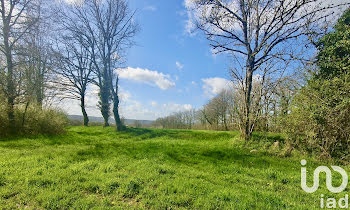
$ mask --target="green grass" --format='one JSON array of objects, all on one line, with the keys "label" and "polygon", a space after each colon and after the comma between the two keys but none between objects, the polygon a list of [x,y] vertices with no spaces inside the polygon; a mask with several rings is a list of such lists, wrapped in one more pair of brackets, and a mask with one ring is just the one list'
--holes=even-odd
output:
[{"label": "green grass", "polygon": [[[311,209],[319,207],[319,197],[322,192],[326,196],[342,197],[344,193],[334,196],[325,189],[325,177],[321,178],[322,182],[320,190],[313,194],[306,194],[300,187],[300,157],[279,158],[267,152],[250,152],[251,148],[246,146],[239,140],[237,132],[193,131],[143,129],[130,129],[126,132],[116,133],[113,128],[104,129],[97,127],[86,128],[80,127],[71,127],[66,135],[55,137],[4,139],[0,140],[0,207],[6,209],[20,208],[39,209],[65,209],[69,208],[80,209],[94,208],[99,209],[213,209]],[[312,159],[308,159],[310,171],[320,164]],[[280,140],[279,136],[268,134],[265,139]],[[262,135],[256,134],[260,139]]]}]

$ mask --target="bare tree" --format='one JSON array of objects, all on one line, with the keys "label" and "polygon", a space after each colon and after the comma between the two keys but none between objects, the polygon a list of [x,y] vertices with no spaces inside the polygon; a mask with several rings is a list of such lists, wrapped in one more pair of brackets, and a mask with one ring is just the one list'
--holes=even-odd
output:
[{"label": "bare tree", "polygon": [[242,68],[236,68],[243,71],[238,71],[234,72],[236,78],[240,78],[243,82],[244,100],[244,114],[243,118],[244,130],[243,134],[245,139],[249,140],[254,128],[254,115],[251,114],[252,102],[253,75],[260,71],[261,67],[268,61],[284,61],[288,59],[292,59],[302,52],[302,48],[294,43],[310,33],[306,30],[306,26],[310,29],[318,26],[319,20],[323,18],[328,17],[331,13],[330,9],[350,4],[346,3],[338,5],[325,5],[319,0],[289,0],[285,1],[275,0],[192,0],[190,6],[193,11],[192,15],[195,19],[195,25],[205,33],[215,53],[230,53],[241,61]]},{"label": "bare tree", "polygon": [[85,48],[82,44],[80,37],[69,34],[71,35],[63,35],[60,40],[60,46],[62,46],[57,56],[59,57],[60,64],[60,68],[56,72],[59,76],[58,81],[55,83],[59,84],[59,88],[63,94],[61,97],[80,101],[80,105],[83,116],[84,122],[84,126],[88,126],[89,118],[86,109],[86,99],[87,89],[89,85],[93,79],[93,64],[90,53]]},{"label": "bare tree", "polygon": [[52,30],[52,13],[51,9],[47,9],[52,5],[44,0],[42,0],[35,5],[35,11],[38,15],[36,23],[28,30],[28,34],[20,42],[21,46],[19,62],[20,68],[24,68],[25,80],[25,100],[26,104],[33,102],[41,108],[45,102],[49,97],[53,97],[48,90],[54,88],[50,84],[52,81],[52,71],[56,65],[56,61],[54,56],[54,52],[52,46],[52,38],[54,30]]},{"label": "bare tree", "polygon": [[222,90],[218,95],[213,98],[205,105],[201,111],[202,118],[208,123],[210,127],[215,127],[213,128],[219,130],[221,129],[225,130],[229,130],[229,107],[234,105],[231,104],[233,95],[227,90]]},{"label": "bare tree", "polygon": [[38,15],[35,11],[35,5],[41,1],[23,0],[0,0],[0,16],[1,20],[0,27],[0,35],[2,42],[0,46],[0,50],[6,60],[5,67],[1,69],[1,74],[4,75],[4,80],[1,81],[1,88],[4,93],[7,100],[7,111],[10,128],[10,133],[15,134],[14,126],[15,124],[14,107],[16,103],[16,99],[20,96],[22,90],[20,88],[23,82],[23,73],[17,64],[18,50],[20,47],[19,42],[27,35],[29,31],[38,20]]},{"label": "bare tree", "polygon": [[119,110],[119,99],[118,92],[119,78],[115,70],[121,65],[123,56],[125,55],[126,49],[133,44],[132,40],[138,31],[138,27],[134,20],[134,13],[129,9],[127,1],[123,0],[107,0],[103,1],[95,0],[86,0],[82,5],[76,6],[72,12],[77,18],[75,30],[84,37],[85,43],[85,48],[88,49],[91,55],[95,72],[97,78],[95,82],[99,87],[100,91],[99,95],[100,99],[100,107],[102,115],[105,120],[105,126],[109,126],[108,120],[110,115],[110,103],[112,98],[113,104],[113,112],[118,131],[124,128],[120,119]]},{"label": "bare tree", "polygon": [[52,81],[53,69],[57,66],[52,47],[51,37],[52,33],[50,19],[51,21],[50,12],[45,7],[49,5],[44,2],[41,2],[36,5],[35,10],[39,15],[35,24],[28,30],[28,34],[19,41],[21,48],[18,53],[18,62],[17,66],[22,69],[24,78],[22,87],[23,91],[23,96],[20,97],[20,103],[24,103],[25,107],[22,118],[22,127],[24,127],[27,112],[31,103],[40,109],[42,109],[45,103],[53,97],[53,90],[56,90],[56,87],[52,86]]}]

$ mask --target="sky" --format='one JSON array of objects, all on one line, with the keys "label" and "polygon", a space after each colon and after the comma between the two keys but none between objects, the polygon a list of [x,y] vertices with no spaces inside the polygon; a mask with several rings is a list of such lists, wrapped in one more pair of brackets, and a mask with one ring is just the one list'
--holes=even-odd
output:
[{"label": "sky", "polygon": [[[123,69],[119,71],[120,81],[120,94],[121,101],[120,108],[121,116],[127,119],[153,120],[176,112],[200,108],[223,89],[230,87],[229,65],[232,64],[226,54],[217,55],[213,54],[208,42],[200,31],[191,30],[190,16],[185,6],[190,0],[174,0],[170,1],[150,0],[129,0],[130,8],[137,11],[135,19],[140,26],[140,31],[135,38],[136,45],[128,50]],[[87,98],[87,111],[90,116],[102,117],[97,107],[98,99],[98,87],[90,86]],[[81,110],[78,101],[64,100],[59,106],[69,114],[76,115],[81,115]],[[325,0],[321,3],[343,3],[349,0]]]},{"label": "sky", "polygon": [[[136,19],[141,29],[135,38],[136,44],[129,51],[126,57],[125,68],[119,72],[120,78],[120,90],[121,104],[120,109],[122,116],[127,119],[152,120],[168,115],[174,112],[200,108],[212,97],[223,89],[227,87],[229,77],[227,57],[223,55],[213,55],[208,42],[198,31],[189,32],[187,12],[183,0],[168,1],[150,0],[130,0],[130,7],[137,10]],[[90,116],[101,116],[97,106],[98,99],[97,95],[98,91],[97,87],[90,86],[87,98],[88,107],[87,111]],[[81,111],[78,101],[72,101],[64,100],[60,105],[68,114],[81,115]]]}]

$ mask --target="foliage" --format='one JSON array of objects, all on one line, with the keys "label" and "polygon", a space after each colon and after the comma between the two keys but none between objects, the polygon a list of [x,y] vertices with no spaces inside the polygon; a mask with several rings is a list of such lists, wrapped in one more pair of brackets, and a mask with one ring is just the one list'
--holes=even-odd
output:
[{"label": "foliage", "polygon": [[[15,122],[14,126],[16,130],[16,135],[21,136],[49,135],[55,135],[65,133],[65,128],[68,123],[68,119],[64,113],[55,109],[49,108],[45,108],[43,109],[39,106],[31,105],[26,108],[25,106],[15,106]],[[0,104],[0,136],[6,136],[11,135],[9,132],[9,122],[6,111],[6,106]]]},{"label": "foliage", "polygon": [[328,157],[333,157],[339,159],[345,159],[349,160],[350,142],[350,87],[350,74],[344,74],[329,80],[313,80],[309,81],[308,85],[301,90],[296,97],[294,102],[294,106],[292,110],[292,114],[288,117],[287,124],[289,124],[287,131],[296,145],[305,145],[307,150],[321,152]]},{"label": "foliage", "polygon": [[319,51],[317,64],[319,69],[309,81],[307,85],[300,90],[294,101],[294,106],[291,114],[286,121],[289,126],[287,126],[287,131],[294,144],[305,147],[306,150],[320,152],[324,156],[349,161],[350,155],[350,85],[350,74],[349,70],[350,62],[350,10],[347,10],[339,20],[335,27],[335,31],[324,36],[318,43]]},{"label": "foliage", "polygon": [[[91,127],[71,127],[66,135],[51,137],[8,139],[0,140],[0,164],[2,168],[0,175],[0,206],[5,209],[21,208],[40,209],[280,209],[284,208],[297,209],[316,209],[319,205],[319,195],[328,193],[325,185],[321,185],[318,193],[310,194],[303,192],[300,186],[300,159],[305,157],[295,157],[281,158],[260,152],[252,153],[234,139],[238,139],[239,132],[192,131],[186,130],[130,129],[126,132],[115,132],[114,128]],[[308,171],[323,163],[316,162],[308,157]],[[335,176],[333,180],[337,185],[342,179]],[[333,196],[337,198],[344,197],[344,192]],[[266,138],[277,138],[275,134]]]},{"label": "foliage", "polygon": [[348,9],[342,16],[334,27],[335,31],[326,35],[317,43],[318,45],[319,53],[317,57],[318,59],[317,63],[320,68],[320,72],[318,73],[317,78],[331,78],[339,74],[343,74],[350,71],[350,9]]}]

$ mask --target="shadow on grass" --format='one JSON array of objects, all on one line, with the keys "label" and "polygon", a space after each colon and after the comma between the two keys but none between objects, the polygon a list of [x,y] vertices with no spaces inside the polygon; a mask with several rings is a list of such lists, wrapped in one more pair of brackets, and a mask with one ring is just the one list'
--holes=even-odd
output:
[{"label": "shadow on grass", "polygon": [[[226,138],[233,136],[224,133],[204,134],[212,137],[211,141],[200,142],[196,139],[189,139],[189,141],[174,142],[173,134],[178,138],[184,137],[179,135],[179,131],[144,129],[128,129],[128,131],[123,131],[137,139],[134,141],[113,141],[106,143],[96,143],[88,148],[82,149],[76,152],[72,157],[75,161],[85,161],[89,159],[107,159],[122,156],[126,157],[131,160],[140,160],[147,159],[156,162],[167,162],[173,165],[180,166],[186,166],[191,167],[200,164],[225,165],[236,164],[246,168],[265,168],[273,166],[278,167],[279,162],[274,160],[275,158],[267,155],[257,154],[253,154],[241,148],[235,147],[231,147],[226,144],[231,140]],[[162,141],[152,141],[151,137],[155,138],[165,136],[170,137]],[[185,134],[198,138],[196,131],[186,131]],[[217,137],[224,138],[222,143],[217,144]],[[140,141],[140,135],[149,141]]]},{"label": "shadow on grass", "polygon": [[184,140],[188,139],[189,140],[196,140],[200,141],[205,140],[215,140],[225,138],[232,138],[239,134],[236,133],[238,132],[230,132],[208,131],[185,130],[158,129],[136,128],[129,128],[123,132],[127,134],[131,137],[138,137],[139,140],[150,140],[156,138],[163,137],[167,137],[171,138],[169,140],[173,139],[175,140],[179,139]]}]

